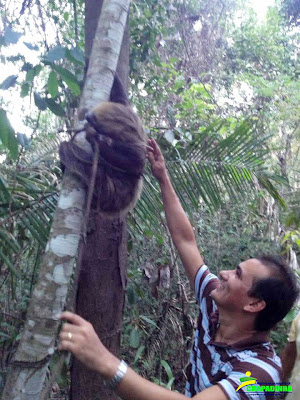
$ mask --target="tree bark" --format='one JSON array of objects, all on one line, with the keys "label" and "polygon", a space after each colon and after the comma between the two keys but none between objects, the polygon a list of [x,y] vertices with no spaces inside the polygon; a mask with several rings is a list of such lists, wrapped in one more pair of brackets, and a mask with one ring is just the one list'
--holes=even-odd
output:
[{"label": "tree bark", "polygon": [[[57,316],[63,310],[65,305],[79,243],[84,215],[85,199],[86,193],[82,183],[66,170],[63,185],[45,253],[41,266],[39,277],[28,309],[27,318],[20,342],[9,372],[2,396],[2,400],[41,400],[50,358],[55,350],[56,340],[59,324]],[[103,5],[103,11],[98,24],[92,51],[90,63],[80,105],[80,109],[90,108],[102,101],[108,100],[117,64],[129,7],[130,0],[104,0]],[[76,137],[82,146],[90,148],[84,137],[77,135]],[[78,121],[78,127],[83,124]]]},{"label": "tree bark", "polygon": [[[89,226],[87,238],[82,254],[76,305],[76,312],[93,324],[95,330],[106,347],[118,357],[120,352],[120,337],[125,296],[126,282],[127,250],[127,232],[126,219],[108,219],[92,211],[89,220]],[[85,368],[81,363],[74,359],[72,363],[71,374],[71,400],[119,399],[117,395],[106,387],[101,376]],[[103,2],[96,0],[86,0],[85,19],[86,60],[90,60],[90,53],[95,34],[96,26]],[[128,86],[129,66],[129,33],[127,20],[117,70],[124,87]]]}]

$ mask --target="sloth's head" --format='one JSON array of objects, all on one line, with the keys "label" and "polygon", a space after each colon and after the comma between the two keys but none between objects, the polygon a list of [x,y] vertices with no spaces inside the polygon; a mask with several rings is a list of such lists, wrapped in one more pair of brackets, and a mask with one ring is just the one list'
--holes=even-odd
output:
[{"label": "sloth's head", "polygon": [[86,121],[95,129],[98,134],[106,136],[121,142],[128,143],[146,143],[146,136],[141,122],[139,118],[130,107],[114,102],[102,102],[91,111],[86,114]]}]

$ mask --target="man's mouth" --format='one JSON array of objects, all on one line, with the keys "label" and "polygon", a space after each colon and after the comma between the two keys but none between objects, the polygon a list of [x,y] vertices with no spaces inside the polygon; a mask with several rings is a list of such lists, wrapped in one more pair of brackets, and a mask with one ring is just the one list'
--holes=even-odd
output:
[{"label": "man's mouth", "polygon": [[225,288],[224,284],[220,279],[219,281],[219,287],[218,285],[217,290],[223,290]]}]

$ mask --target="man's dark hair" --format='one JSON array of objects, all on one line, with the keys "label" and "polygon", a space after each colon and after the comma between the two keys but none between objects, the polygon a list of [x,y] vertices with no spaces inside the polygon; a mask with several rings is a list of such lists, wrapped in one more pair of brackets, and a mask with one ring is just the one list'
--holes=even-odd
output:
[{"label": "man's dark hair", "polygon": [[287,264],[283,257],[279,256],[274,256],[264,255],[255,258],[269,268],[271,273],[269,278],[259,279],[254,280],[252,287],[248,292],[249,296],[258,298],[265,301],[266,307],[261,311],[258,314],[255,321],[255,329],[258,331],[268,331],[284,318],[286,314],[290,311],[299,294],[299,289],[296,276],[292,269]]}]

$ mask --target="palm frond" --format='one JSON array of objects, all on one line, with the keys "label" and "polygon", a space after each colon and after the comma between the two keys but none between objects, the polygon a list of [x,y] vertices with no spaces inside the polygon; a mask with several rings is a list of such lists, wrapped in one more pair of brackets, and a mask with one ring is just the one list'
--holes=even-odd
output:
[{"label": "palm frond", "polygon": [[[38,246],[43,249],[47,242],[53,214],[55,209],[58,196],[57,190],[58,182],[58,174],[57,168],[50,159],[50,152],[57,151],[57,140],[53,140],[46,145],[39,148],[38,152],[33,152],[29,156],[23,157],[17,167],[13,168],[4,164],[0,168],[0,260],[8,267],[9,271],[15,275],[19,274],[15,266],[15,261],[27,246],[26,243],[31,247]],[[37,160],[48,160],[38,165]],[[51,164],[52,168],[47,167],[47,162]]]},{"label": "palm frond", "polygon": [[[265,162],[270,153],[267,146],[267,141],[269,137],[258,133],[256,122],[246,119],[238,127],[224,139],[218,132],[226,125],[226,121],[216,121],[203,131],[194,135],[195,139],[183,150],[170,149],[169,156],[170,161],[166,160],[167,169],[179,198],[185,210],[190,214],[197,208],[200,202],[204,202],[211,211],[215,211],[230,198],[240,201],[256,191],[258,187],[264,188],[281,206],[285,204],[277,189],[272,182],[280,179],[283,183],[284,177],[272,177],[266,169]],[[145,180],[144,189],[141,198],[136,207],[135,213],[141,217],[143,221],[147,220],[153,231],[160,230],[161,221],[157,211],[161,206],[158,186],[150,173]],[[150,190],[149,184],[155,189],[156,195],[149,201],[147,197]],[[147,216],[144,220],[146,211]]]}]

